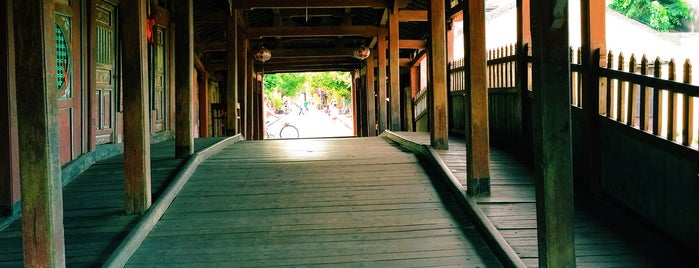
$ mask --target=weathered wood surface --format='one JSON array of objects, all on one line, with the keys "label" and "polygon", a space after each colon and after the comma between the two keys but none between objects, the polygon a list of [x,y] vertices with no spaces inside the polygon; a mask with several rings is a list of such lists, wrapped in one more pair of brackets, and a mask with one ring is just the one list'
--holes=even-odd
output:
[{"label": "weathered wood surface", "polygon": [[[100,266],[109,256],[140,218],[135,215],[124,216],[123,155],[119,155],[94,164],[63,189],[66,267],[93,267]],[[151,144],[151,166],[153,199],[155,200],[176,174],[184,160],[174,158],[174,140]],[[21,221],[17,220],[6,229],[0,232],[0,267],[23,267]],[[218,142],[221,138],[195,139],[195,149],[200,150]]]},{"label": "weathered wood surface", "polygon": [[299,266],[385,266],[389,267],[430,266],[496,267],[500,265],[464,214],[457,207],[438,180],[432,181],[416,155],[401,151],[379,137],[348,139],[288,140],[273,140],[238,142],[202,163],[157,225],[126,266],[181,266],[236,267],[257,266],[268,267],[280,265]]},{"label": "weathered wood surface", "polygon": [[[576,193],[574,229],[577,267],[685,267],[694,265],[689,259],[687,252],[677,248],[664,237],[660,236],[624,211],[607,202],[589,200],[584,193]],[[534,171],[530,164],[499,147],[491,147],[491,180],[492,192],[490,197],[481,197],[477,199],[478,208],[482,210],[521,259],[530,267],[538,267],[538,262],[536,208],[534,192]],[[465,142],[459,138],[450,138],[450,150],[437,151],[440,156],[463,185],[466,186],[466,153]],[[419,144],[429,145],[430,134],[422,132],[397,132],[399,136]]]}]

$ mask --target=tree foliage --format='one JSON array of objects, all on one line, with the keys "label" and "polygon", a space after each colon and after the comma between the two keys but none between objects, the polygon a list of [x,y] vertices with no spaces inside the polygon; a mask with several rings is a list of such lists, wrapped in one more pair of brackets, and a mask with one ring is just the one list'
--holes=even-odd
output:
[{"label": "tree foliage", "polygon": [[671,31],[681,31],[684,27],[684,23],[693,19],[690,13],[689,6],[685,0],[658,0],[654,1],[648,0],[613,0],[609,7],[625,15],[659,31],[664,32]]},{"label": "tree foliage", "polygon": [[278,91],[282,93],[282,95],[289,96],[294,96],[300,91],[304,89],[307,80],[306,74],[302,73],[280,73],[278,74],[273,74],[265,75],[264,82],[265,94],[269,94],[273,91]]},{"label": "tree foliage", "polygon": [[264,80],[265,94],[269,94],[274,91],[278,91],[287,96],[294,96],[300,91],[307,89],[314,89],[319,88],[325,91],[333,97],[338,99],[342,97],[349,98],[351,95],[351,75],[347,72],[317,72],[315,73],[288,73],[272,74],[266,75]]}]

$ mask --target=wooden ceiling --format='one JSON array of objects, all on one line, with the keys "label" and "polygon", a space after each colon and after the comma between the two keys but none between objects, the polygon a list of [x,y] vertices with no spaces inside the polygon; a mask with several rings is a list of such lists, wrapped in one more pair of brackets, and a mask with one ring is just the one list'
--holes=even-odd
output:
[{"label": "wooden ceiling", "polygon": [[[272,58],[264,64],[265,73],[317,71],[349,71],[361,68],[362,61],[352,57],[353,50],[363,45],[375,48],[377,32],[387,24],[388,9],[393,7],[394,0],[194,0],[195,47],[207,69],[211,71],[226,69],[226,19],[232,9],[241,9],[245,26],[244,32],[252,50],[264,46],[272,51]],[[407,58],[417,55],[416,51],[424,49],[427,36],[427,0],[395,0],[400,9],[399,18],[401,57]]]}]

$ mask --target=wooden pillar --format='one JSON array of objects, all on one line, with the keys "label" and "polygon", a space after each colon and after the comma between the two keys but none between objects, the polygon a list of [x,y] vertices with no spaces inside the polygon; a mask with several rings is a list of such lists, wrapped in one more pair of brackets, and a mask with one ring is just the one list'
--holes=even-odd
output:
[{"label": "wooden pillar", "polygon": [[378,92],[377,96],[378,112],[379,117],[378,120],[378,128],[379,134],[385,131],[388,127],[388,116],[386,99],[387,95],[387,51],[386,28],[380,28],[378,38],[377,48],[378,74]]},{"label": "wooden pillar", "polygon": [[467,192],[472,195],[490,195],[490,188],[489,155],[490,157],[488,119],[488,91],[486,79],[487,73],[487,66],[485,36],[485,5],[484,0],[463,1],[465,18],[464,30],[465,62],[468,66],[468,71],[465,72],[466,83],[468,87],[465,106],[466,114],[466,134],[467,160]]},{"label": "wooden pillar", "polygon": [[0,98],[0,128],[8,131],[0,131],[0,216],[8,216],[19,213],[19,209],[15,209],[14,206],[20,199],[20,187],[19,162],[17,109],[15,69],[14,64],[15,60],[14,35],[12,11],[12,0],[0,3],[0,64]]},{"label": "wooden pillar", "polygon": [[263,74],[257,72],[255,76],[254,97],[254,105],[253,105],[255,112],[255,139],[260,140],[264,139],[263,133],[264,127],[264,123],[262,101],[262,88]]},{"label": "wooden pillar", "polygon": [[525,152],[531,152],[532,131],[531,114],[531,105],[529,92],[529,64],[528,57],[531,46],[530,0],[517,0],[517,48],[516,80],[518,91],[518,102],[520,106],[521,116],[521,140],[525,142],[521,142],[520,149]]},{"label": "wooden pillar", "polygon": [[430,85],[427,89],[432,91],[428,93],[428,107],[431,116],[429,121],[430,127],[431,146],[438,150],[448,150],[448,118],[447,95],[447,72],[446,29],[445,20],[446,18],[445,1],[441,0],[430,0],[430,6],[429,17],[431,34],[430,35],[430,54],[428,57],[430,64],[429,68],[430,72]]},{"label": "wooden pillar", "polygon": [[542,0],[532,0],[532,6],[536,6],[531,15],[533,50],[533,104],[534,162],[536,177],[536,192],[539,267],[575,267],[575,253],[573,231],[573,191],[572,168],[570,92],[570,76],[568,56],[569,51],[568,14],[567,2],[563,0],[554,1]]},{"label": "wooden pillar", "polygon": [[397,0],[396,0],[393,6],[390,10],[388,20],[389,28],[388,26],[389,54],[390,104],[390,129],[394,131],[401,131],[401,99],[400,76],[399,49],[399,21],[398,16],[399,10]]},{"label": "wooden pillar", "polygon": [[248,139],[250,137],[247,134],[247,88],[247,82],[248,84],[247,73],[248,66],[247,59],[247,51],[249,42],[242,36],[242,33],[238,32],[238,44],[237,48],[238,62],[238,104],[236,107],[239,112],[238,124],[239,128],[239,133],[244,133]]},{"label": "wooden pillar", "polygon": [[125,195],[125,214],[143,214],[151,205],[150,143],[149,110],[147,51],[147,44],[145,31],[146,27],[146,5],[145,0],[131,0],[120,3],[120,21],[122,22],[123,64],[129,68],[123,68],[123,97],[124,121]]},{"label": "wooden pillar", "polygon": [[[209,137],[209,130],[211,125],[210,120],[210,102],[208,98],[208,74],[205,69],[203,64],[197,59],[195,62],[198,62],[197,74],[197,81],[194,82],[198,84],[198,118],[199,126],[198,124],[199,137]],[[194,123],[198,119],[195,115]]]},{"label": "wooden pillar", "polygon": [[239,53],[237,53],[238,43],[238,22],[239,10],[234,10],[231,15],[227,17],[227,41],[226,45],[227,59],[227,63],[226,106],[226,133],[229,137],[239,133],[238,124],[238,111],[236,108],[238,101],[238,88],[239,84],[238,77],[238,59]]},{"label": "wooden pillar", "polygon": [[255,134],[255,122],[254,93],[255,80],[254,67],[254,61],[252,57],[248,57],[246,64],[247,64],[246,75],[247,84],[246,93],[246,122],[246,139],[255,139],[254,132]]},{"label": "wooden pillar", "polygon": [[57,112],[56,55],[54,11],[54,0],[13,0],[14,35],[16,79],[22,81],[22,88],[16,91],[19,141],[18,145],[21,180],[22,227],[24,262],[25,267],[65,267],[65,254],[63,220],[63,207]]},{"label": "wooden pillar", "polygon": [[[585,148],[585,162],[583,170],[587,172],[582,177],[586,178],[584,185],[595,195],[601,194],[601,185],[599,156],[600,152],[599,127],[600,99],[600,78],[597,72],[597,67],[606,67],[606,26],[605,17],[606,7],[603,1],[582,0],[581,3],[581,17],[582,63],[583,69],[582,74],[583,92],[583,122],[585,134],[583,136],[583,148]],[[596,52],[598,56],[594,56]]]},{"label": "wooden pillar", "polygon": [[357,79],[357,72],[354,71],[350,72],[351,80],[352,107],[353,107],[352,111],[353,125],[353,134],[355,137],[359,137],[360,133],[359,129],[361,129],[361,120],[359,116],[361,110],[360,103],[359,99],[361,98],[361,93],[358,89]]},{"label": "wooden pillar", "polygon": [[193,75],[194,69],[193,50],[194,46],[193,41],[193,11],[192,0],[177,0],[176,17],[176,37],[175,41],[176,81],[176,130],[175,149],[177,158],[184,158],[188,157],[194,153],[193,122]]},{"label": "wooden pillar", "polygon": [[373,50],[371,54],[366,60],[366,105],[367,127],[367,136],[371,137],[377,135],[376,101],[377,98],[375,90],[375,67],[376,61],[375,57],[376,53],[375,54]]}]

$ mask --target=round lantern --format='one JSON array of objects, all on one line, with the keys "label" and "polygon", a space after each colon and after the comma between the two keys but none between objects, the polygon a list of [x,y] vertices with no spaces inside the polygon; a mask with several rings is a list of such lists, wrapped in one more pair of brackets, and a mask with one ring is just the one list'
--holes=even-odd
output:
[{"label": "round lantern", "polygon": [[354,57],[358,59],[363,60],[369,57],[370,53],[370,49],[363,45],[362,46],[354,50],[353,55]]},{"label": "round lantern", "polygon": [[264,63],[265,62],[271,58],[271,52],[270,50],[265,48],[266,47],[262,47],[260,48],[254,52],[254,59],[256,60]]}]

